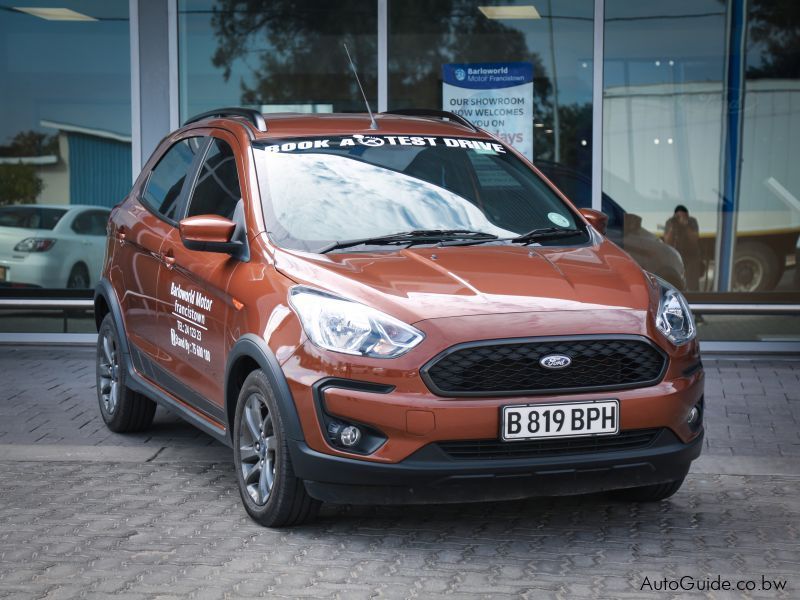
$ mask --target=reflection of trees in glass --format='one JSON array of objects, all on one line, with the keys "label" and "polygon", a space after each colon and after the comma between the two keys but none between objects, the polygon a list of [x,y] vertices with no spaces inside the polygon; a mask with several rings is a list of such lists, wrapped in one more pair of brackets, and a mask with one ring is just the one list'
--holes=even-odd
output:
[{"label": "reflection of trees in glass", "polygon": [[747,65],[747,78],[770,78],[793,79],[800,78],[800,2],[796,0],[751,0],[748,7],[748,29],[750,50],[755,46],[762,48],[760,55],[760,64]]},{"label": "reflection of trees in glass", "polygon": [[[559,109],[560,133],[561,137],[560,158],[559,162],[587,176],[591,176],[592,146],[592,103],[578,103],[568,105],[561,105]],[[548,153],[552,156],[552,136],[544,136],[536,134],[534,152],[536,157],[545,160],[550,160]],[[540,149],[540,142],[544,147]]]},{"label": "reflection of trees in glass", "polygon": [[376,18],[374,4],[358,0],[338,0],[334,3],[310,0],[216,0],[212,24],[217,40],[217,48],[212,60],[215,66],[223,68],[226,81],[231,77],[235,60],[257,64],[241,78],[242,103],[246,105],[320,103],[334,104],[334,110],[363,110],[363,104],[341,44],[347,43],[368,97],[374,97],[376,88]]},{"label": "reflection of trees in glass", "polygon": [[53,155],[58,155],[58,141],[57,136],[51,136],[33,131],[30,130],[17,133],[8,145],[0,146],[0,156],[5,157],[23,157]]},{"label": "reflection of trees in glass", "polygon": [[[247,105],[321,103],[333,104],[335,111],[362,111],[363,107],[341,44],[347,42],[368,96],[374,99],[377,86],[376,57],[376,18],[373,2],[366,0],[343,0],[332,3],[315,0],[216,0],[212,24],[218,42],[212,64],[223,69],[225,80],[240,75],[241,101]],[[534,70],[534,118],[546,126],[535,130],[535,157],[552,161],[555,132],[548,134],[553,122],[553,84],[540,55],[529,50],[524,33],[499,21],[488,19],[476,9],[474,0],[404,0],[389,3],[391,36],[388,70],[390,103],[393,108],[420,107],[441,108],[441,65],[453,62],[531,62]],[[589,105],[560,107],[561,161],[588,173],[582,153],[590,151],[591,110]],[[247,72],[239,74],[235,66],[238,60],[251,66]],[[580,146],[580,139],[587,139],[587,147]]]},{"label": "reflection of trees in glass", "polygon": [[[44,187],[43,181],[36,172],[36,168],[32,165],[17,163],[13,164],[0,164],[0,205],[23,203],[34,203]],[[58,141],[57,136],[50,136],[29,130],[20,132],[12,137],[10,143],[0,146],[0,157],[32,157],[50,155],[58,155]]]},{"label": "reflection of trees in glass", "polygon": [[22,164],[0,164],[0,205],[23,203],[34,203],[44,187],[41,179],[37,174],[34,166]]}]

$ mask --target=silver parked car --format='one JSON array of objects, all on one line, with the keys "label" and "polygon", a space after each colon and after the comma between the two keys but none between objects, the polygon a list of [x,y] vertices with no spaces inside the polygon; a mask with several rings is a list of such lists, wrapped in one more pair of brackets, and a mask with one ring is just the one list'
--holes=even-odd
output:
[{"label": "silver parked car", "polygon": [[96,206],[76,205],[38,205],[23,205],[0,206],[0,286],[85,289],[94,287],[99,279],[105,248],[106,230],[110,209]]}]

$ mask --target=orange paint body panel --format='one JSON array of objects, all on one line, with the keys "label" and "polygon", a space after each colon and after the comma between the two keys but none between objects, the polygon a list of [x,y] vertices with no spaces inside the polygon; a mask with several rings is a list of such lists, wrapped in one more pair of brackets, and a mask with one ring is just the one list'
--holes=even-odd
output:
[{"label": "orange paint body panel", "polygon": [[[662,478],[631,475],[631,485],[662,482],[683,475],[702,444],[702,425],[690,415],[703,406],[703,373],[696,339],[676,345],[656,326],[664,291],[622,250],[599,234],[606,223],[602,214],[578,210],[530,164],[509,148],[532,177],[538,179],[586,238],[575,244],[451,243],[342,248],[331,252],[304,250],[277,242],[264,207],[272,192],[259,164],[264,145],[290,140],[369,136],[421,136],[499,142],[484,132],[432,118],[377,115],[378,132],[371,130],[365,115],[269,116],[265,133],[240,118],[213,118],[189,125],[164,140],[144,169],[128,198],[112,213],[102,301],[118,307],[118,328],[124,331],[132,378],[157,401],[180,403],[202,419],[206,430],[232,444],[239,391],[246,376],[257,368],[269,373],[281,412],[294,467],[312,496],[325,500],[346,499],[342,486],[358,487],[374,479],[406,489],[418,474],[435,471],[437,482],[460,477],[531,473],[551,463],[579,473],[596,458],[582,454],[580,466],[568,462],[569,453],[554,441],[506,441],[514,428],[503,422],[504,407],[545,408],[577,403],[617,400],[616,433],[654,432],[638,464],[633,445],[603,453],[603,433],[591,433],[606,469],[659,461],[655,447],[674,453],[676,467]],[[188,168],[179,201],[189,205],[201,184],[203,159],[220,175],[226,167],[237,178],[239,190],[228,190],[238,211],[169,221],[142,200],[151,174],[175,143],[188,137],[222,141],[231,153],[227,163],[207,150]],[[368,321],[387,315],[421,336],[410,349],[389,359],[324,348],[301,316],[293,294],[309,289],[325,302],[340,299],[361,304]],[[613,353],[619,379],[595,385],[579,381],[552,389],[513,389],[501,379],[489,390],[493,372],[481,364],[459,367],[459,352],[505,367],[502,356],[516,362],[503,372],[509,381],[522,372],[553,379],[542,361],[549,356],[565,378],[591,352],[599,361]],[[619,358],[626,343],[651,362],[652,374],[627,384],[628,357]],[[349,424],[360,429],[360,442],[348,449],[334,432]],[[571,417],[539,411],[524,412],[529,431],[533,419]],[[448,449],[480,448],[473,463]],[[238,241],[246,253],[240,256],[220,245]],[[509,458],[518,448],[530,448],[525,460]],[[524,354],[540,343],[548,345],[543,355]],[[468,383],[470,367],[483,374],[480,381]],[[206,251],[189,249],[189,241],[207,243]],[[572,411],[573,427],[584,417]],[[575,492],[595,489],[576,484]]]}]

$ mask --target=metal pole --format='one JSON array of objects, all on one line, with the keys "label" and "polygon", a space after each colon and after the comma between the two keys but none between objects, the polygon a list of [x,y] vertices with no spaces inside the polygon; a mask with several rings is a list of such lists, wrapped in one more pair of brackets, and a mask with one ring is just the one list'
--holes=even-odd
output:
[{"label": "metal pole", "polygon": [[168,0],[168,58],[169,64],[168,68],[169,86],[169,123],[170,131],[180,128],[179,91],[178,40],[177,0]]},{"label": "metal pole", "polygon": [[604,0],[594,0],[593,58],[593,84],[592,133],[592,209],[601,210],[602,202],[602,196],[603,142],[602,138],[603,128],[603,78],[604,56]]},{"label": "metal pole", "polygon": [[747,0],[731,0],[728,16],[727,36],[728,44],[724,90],[725,98],[722,179],[722,194],[720,199],[719,232],[717,237],[715,279],[717,283],[717,291],[730,291],[735,248],[736,227],[738,212],[742,125],[744,102],[744,82]]},{"label": "metal pole", "polygon": [[553,29],[552,4],[552,0],[548,0],[548,22],[550,47],[551,65],[553,85],[553,125],[554,147],[554,162],[560,162],[560,125],[557,70]]},{"label": "metal pole", "polygon": [[377,50],[378,98],[378,112],[385,112],[388,108],[388,8],[387,4],[388,0],[377,0]]},{"label": "metal pole", "polygon": [[132,183],[137,178],[140,171],[142,162],[141,151],[141,116],[139,59],[139,27],[138,10],[139,4],[138,0],[129,0],[129,35],[131,70],[131,117]]}]

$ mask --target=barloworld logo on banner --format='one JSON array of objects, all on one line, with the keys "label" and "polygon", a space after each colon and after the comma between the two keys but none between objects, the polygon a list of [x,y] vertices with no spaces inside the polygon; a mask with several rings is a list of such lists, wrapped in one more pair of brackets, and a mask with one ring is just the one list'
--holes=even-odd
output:
[{"label": "barloworld logo on banner", "polygon": [[443,109],[454,112],[468,119],[480,127],[495,134],[506,143],[512,145],[529,158],[533,159],[533,68],[532,63],[463,63],[443,65]]},{"label": "barloworld logo on banner", "polygon": [[472,89],[483,89],[507,87],[526,84],[533,82],[533,69],[531,63],[475,63],[471,64],[443,64],[443,78],[444,82]]}]

